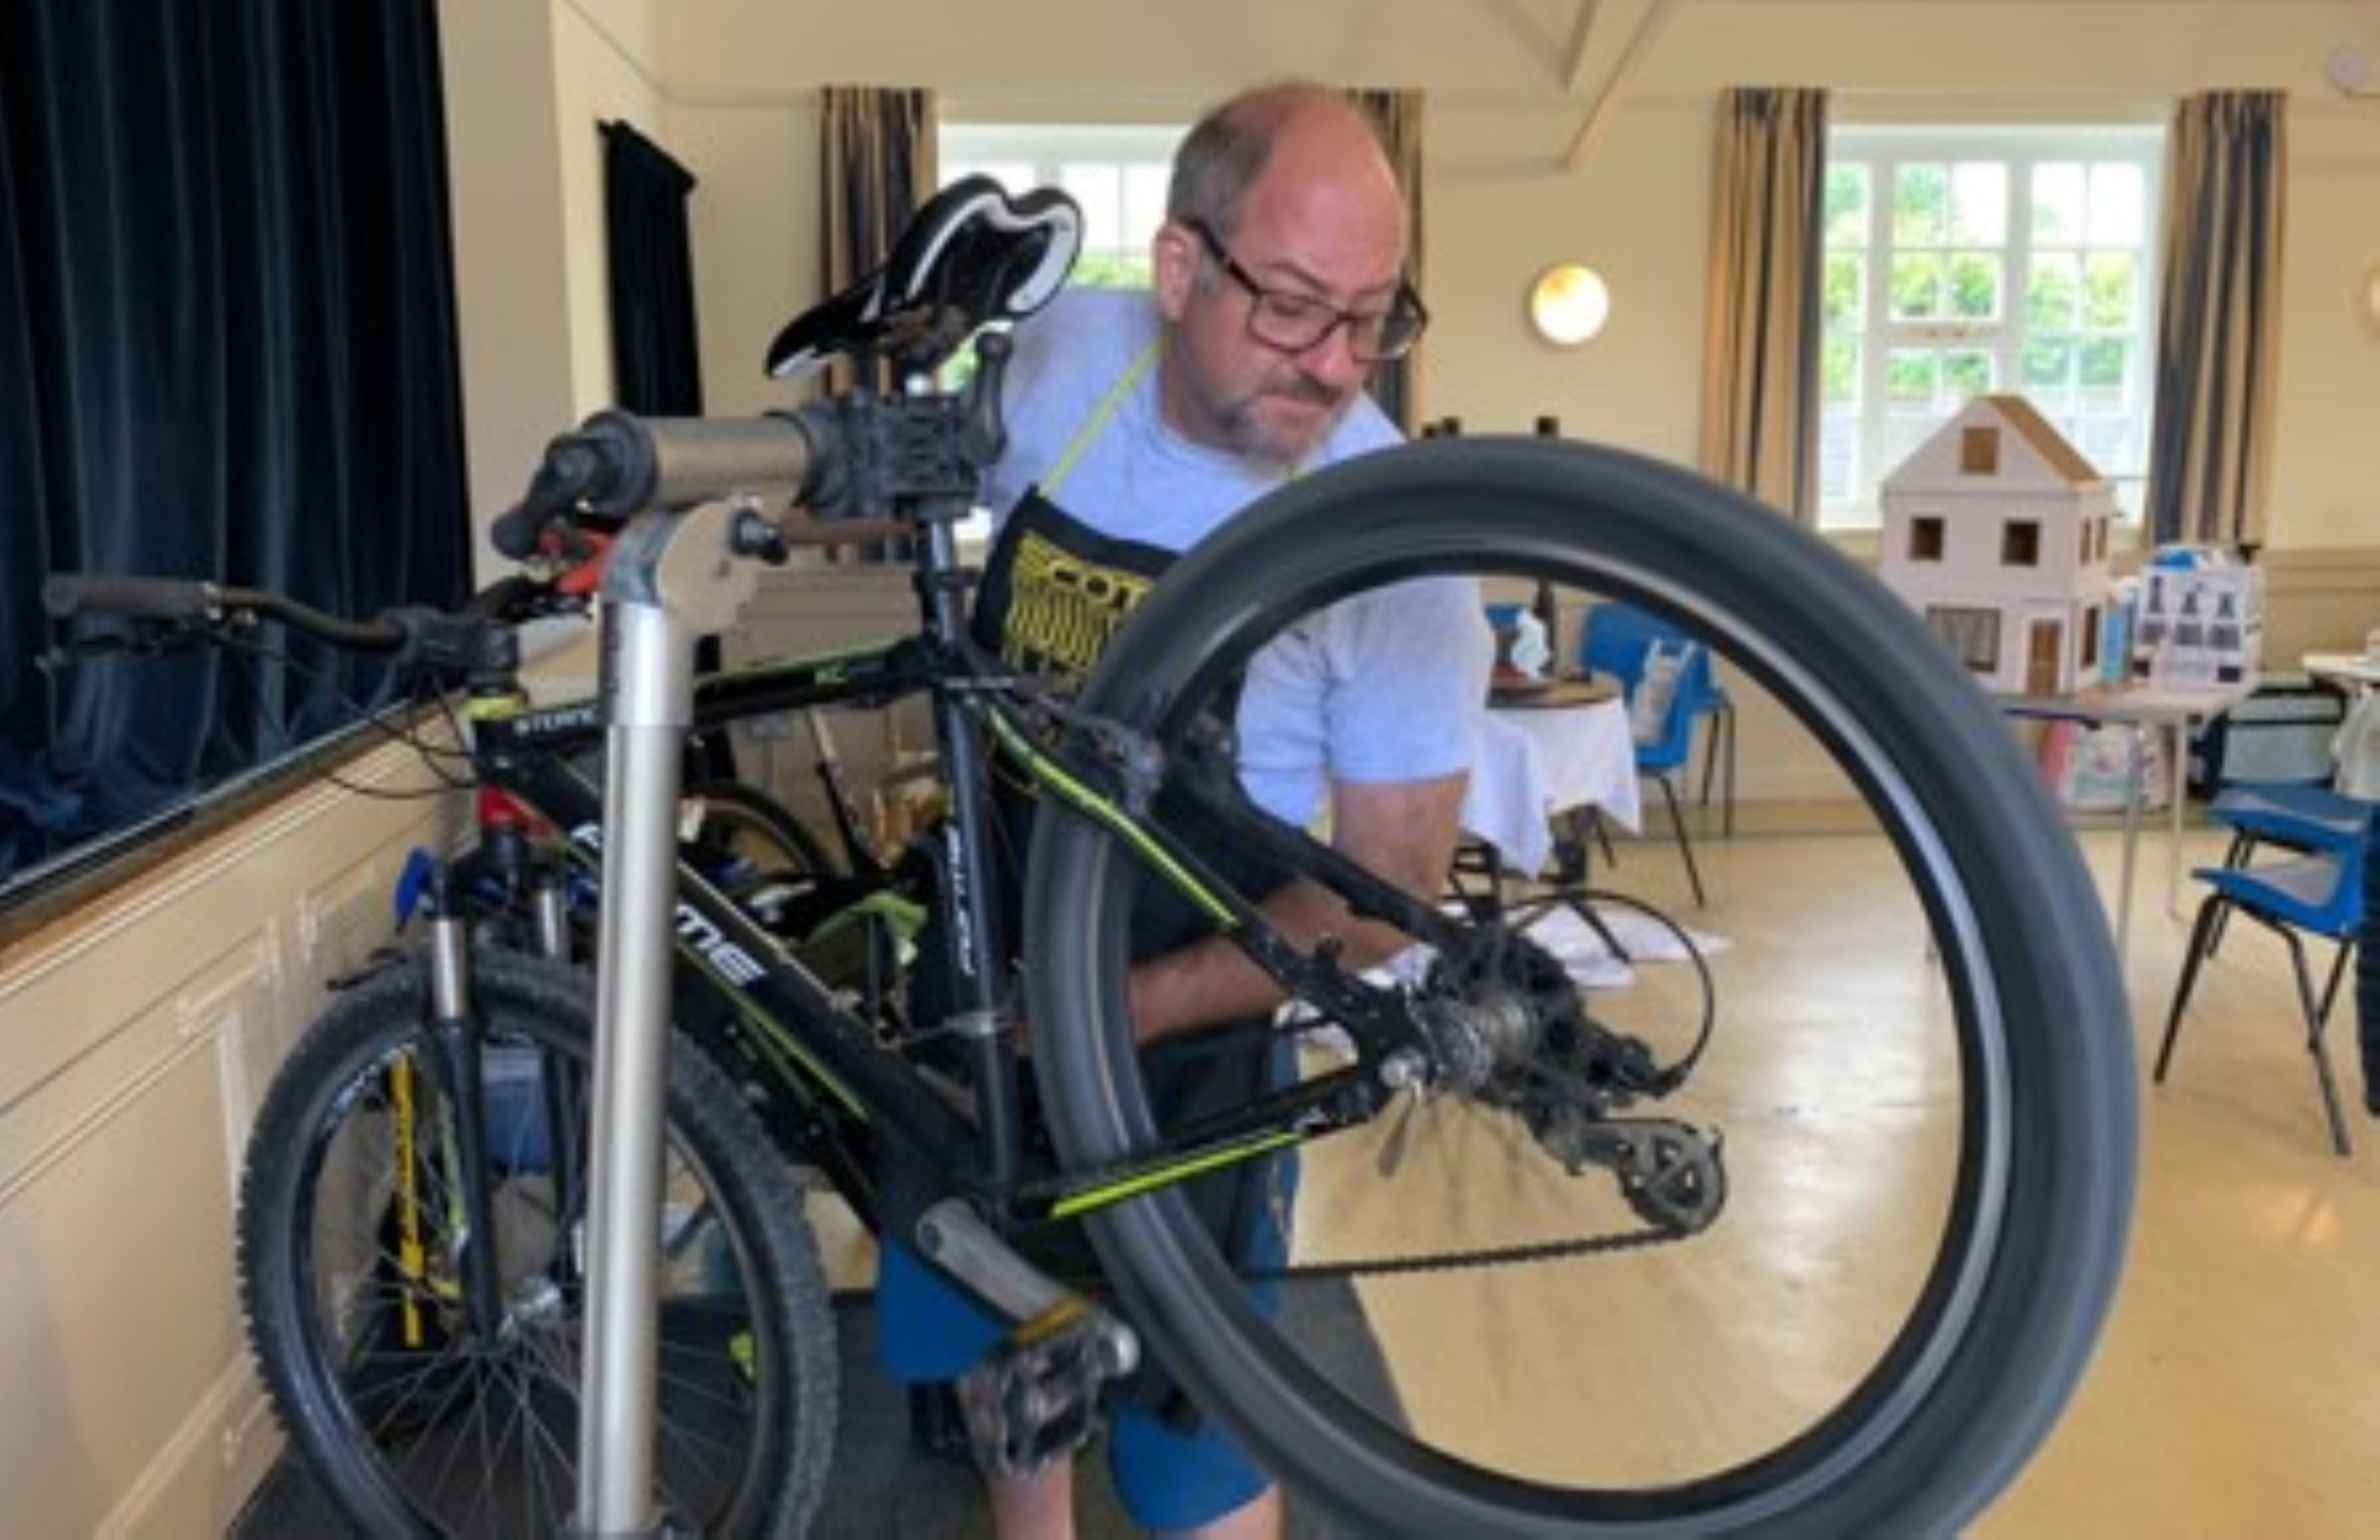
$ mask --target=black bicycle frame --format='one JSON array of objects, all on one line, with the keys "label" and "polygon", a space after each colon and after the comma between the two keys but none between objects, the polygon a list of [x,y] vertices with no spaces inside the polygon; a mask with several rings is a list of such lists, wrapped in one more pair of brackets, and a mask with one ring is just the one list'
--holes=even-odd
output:
[{"label": "black bicycle frame", "polygon": [[[1095,1170],[1027,1170],[1014,1089],[1020,1065],[1002,1035],[984,1032],[998,1052],[976,1070],[1006,1085],[972,1120],[953,1108],[770,931],[687,860],[677,865],[676,944],[683,969],[722,1011],[685,1024],[726,1061],[765,1064],[771,1132],[790,1158],[818,1165],[868,1222],[881,1219],[873,1170],[851,1150],[854,1132],[896,1143],[914,1162],[1017,1225],[1072,1219],[1142,1193],[1367,1119],[1378,1107],[1377,1077],[1356,1068],[1319,1076],[1173,1139],[1144,1158]],[[1281,942],[1252,903],[1215,878],[1203,861],[1128,810],[1140,793],[1069,733],[1050,747],[1023,722],[1021,682],[981,667],[969,650],[907,636],[887,644],[749,664],[703,678],[695,688],[698,727],[820,706],[883,706],[924,692],[945,703],[956,724],[940,734],[946,778],[969,770],[985,785],[985,733],[1049,801],[1115,831],[1147,866],[1211,916],[1286,987],[1334,1012],[1362,1041],[1388,1048],[1412,1041],[1415,1029],[1394,997],[1361,986]],[[571,861],[585,884],[600,882],[604,798],[588,755],[602,731],[595,701],[536,707],[500,693],[472,702],[472,756],[483,774],[564,832]],[[1324,875],[1364,909],[1426,937],[1444,917],[1289,830],[1274,828],[1264,841],[1284,869]],[[990,893],[976,821],[954,816],[939,825],[938,874],[959,890],[939,901],[954,910],[967,892]],[[994,928],[974,928],[977,1010],[998,1013],[1004,949]],[[1254,831],[1269,821],[1242,802],[1227,809]]]}]

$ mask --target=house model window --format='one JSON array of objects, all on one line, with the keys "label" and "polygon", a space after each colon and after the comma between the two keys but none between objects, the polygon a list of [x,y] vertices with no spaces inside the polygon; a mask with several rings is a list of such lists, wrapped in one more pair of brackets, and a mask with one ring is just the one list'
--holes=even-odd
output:
[{"label": "house model window", "polygon": [[1945,521],[1937,516],[1916,516],[1911,520],[1908,543],[1908,560],[1916,563],[1939,563],[1943,558],[1945,544]]},{"label": "house model window", "polygon": [[1960,470],[1964,476],[1997,476],[1999,469],[2000,433],[1996,426],[1968,426],[1961,430],[1960,444]]},{"label": "house model window", "polygon": [[2034,568],[2040,562],[2041,525],[2031,520],[2011,520],[2002,527],[2002,562],[2005,566]]}]

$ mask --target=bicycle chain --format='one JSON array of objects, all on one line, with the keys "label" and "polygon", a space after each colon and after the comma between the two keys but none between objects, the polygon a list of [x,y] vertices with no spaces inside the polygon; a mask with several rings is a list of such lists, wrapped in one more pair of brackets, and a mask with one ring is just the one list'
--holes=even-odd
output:
[{"label": "bicycle chain", "polygon": [[1403,1276],[1439,1271],[1480,1270],[1643,1249],[1681,1240],[1691,1232],[1674,1228],[1648,1225],[1633,1232],[1421,1255],[1388,1256],[1334,1262],[1292,1264],[1271,1268],[1239,1270],[1236,1276],[1248,1282],[1344,1280],[1362,1278]]}]

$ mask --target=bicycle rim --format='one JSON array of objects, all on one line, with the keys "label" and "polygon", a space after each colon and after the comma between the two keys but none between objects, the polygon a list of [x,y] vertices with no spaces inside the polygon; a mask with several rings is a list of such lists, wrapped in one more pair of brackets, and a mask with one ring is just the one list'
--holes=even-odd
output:
[{"label": "bicycle rim", "polygon": [[[1295,1258],[1321,1273],[1386,1256],[1414,1265],[1289,1289],[1283,1308],[1258,1304],[1175,1192],[1129,1202],[1094,1219],[1094,1233],[1128,1305],[1169,1366],[1279,1472],[1386,1531],[1442,1534],[1927,1533],[1956,1528],[2000,1489],[2044,1435],[2084,1366],[2120,1268],[2133,1182],[2133,1086],[2127,1013],[2105,921],[2075,848],[1996,714],[1901,601],[1773,514],[1672,468],[1607,450],[1535,441],[1469,440],[1416,445],[1299,480],[1181,564],[1117,642],[1081,702],[1087,713],[1151,733],[1176,758],[1259,646],[1326,604],[1433,574],[1480,578],[1483,598],[1527,598],[1535,579],[1555,584],[1565,610],[1612,600],[1658,612],[1788,715],[1825,795],[1869,832],[1853,891],[1814,894],[1796,876],[1791,840],[1699,844],[1715,903],[1702,922],[1664,836],[1633,843],[1598,878],[1679,920],[1696,944],[1681,954],[1637,929],[1632,978],[1597,982],[1577,958],[1559,958],[1584,1013],[1686,1071],[1683,1085],[1625,1108],[1722,1134],[1727,1202],[1708,1229],[1661,1245],[1581,1247],[1643,1229],[1644,1217],[1593,1164],[1573,1176],[1511,1097],[1446,1095],[1305,1148]],[[1162,1146],[1155,1097],[1124,1028],[1125,940],[1139,875],[1121,842],[1085,820],[1049,817],[1037,831],[1027,916],[1029,1003],[1052,1124],[1066,1158],[1096,1163]],[[1694,1052],[1689,962],[1708,969],[1718,1024],[1698,1059]],[[1306,1041],[1306,1074],[1340,1062]],[[1560,992],[1539,972],[1501,984]]]},{"label": "bicycle rim", "polygon": [[[578,976],[528,960],[483,951],[474,964],[488,1035],[481,1061],[501,1308],[480,1321],[466,1304],[453,1101],[426,1053],[419,968],[400,964],[342,996],[293,1054],[259,1116],[241,1195],[239,1254],[253,1349],[280,1415],[310,1470],[340,1510],[364,1533],[472,1535],[549,1534],[566,1528],[576,1507],[590,999]],[[667,1125],[655,1448],[657,1498],[672,1521],[722,1534],[798,1533],[820,1497],[832,1440],[836,1364],[823,1279],[791,1178],[714,1070],[684,1049],[674,1058]]]}]

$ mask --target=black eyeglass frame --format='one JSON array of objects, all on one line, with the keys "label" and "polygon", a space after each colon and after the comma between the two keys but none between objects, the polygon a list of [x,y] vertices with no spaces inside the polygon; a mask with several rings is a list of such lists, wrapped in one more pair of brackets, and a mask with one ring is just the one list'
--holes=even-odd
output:
[{"label": "black eyeglass frame", "polygon": [[[1197,236],[1209,256],[1251,298],[1246,323],[1247,335],[1263,345],[1287,354],[1304,353],[1321,345],[1342,327],[1346,329],[1351,357],[1362,363],[1392,362],[1409,356],[1428,326],[1430,315],[1411,280],[1402,278],[1387,309],[1369,313],[1342,309],[1316,297],[1273,288],[1261,282],[1233,257],[1220,238],[1203,219],[1190,218],[1178,222]],[[1328,319],[1302,341],[1279,332],[1281,306],[1290,308],[1289,323],[1294,326],[1304,315]],[[1401,321],[1410,328],[1393,346],[1388,346],[1389,329]],[[1370,346],[1365,340],[1366,328],[1377,334]],[[1268,320],[1275,325],[1271,334],[1265,329]]]}]

